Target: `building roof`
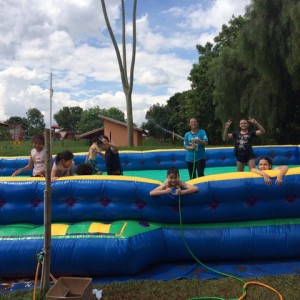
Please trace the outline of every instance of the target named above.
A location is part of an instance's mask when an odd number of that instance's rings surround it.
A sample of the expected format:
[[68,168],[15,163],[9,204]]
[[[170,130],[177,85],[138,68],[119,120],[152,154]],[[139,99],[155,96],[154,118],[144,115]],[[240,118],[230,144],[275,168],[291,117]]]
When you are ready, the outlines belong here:
[[[119,121],[116,120],[102,115],[98,115],[98,116],[100,119],[109,121],[123,126],[127,127],[127,123]],[[139,131],[144,132],[144,130],[142,128],[134,127],[134,129]]]
[[0,126],[8,127],[9,125],[8,124],[4,122],[0,122]]
[[102,128],[98,128],[93,130],[77,136],[77,139],[86,138],[90,138],[88,137],[93,136],[101,133],[102,131],[103,133],[104,127],[100,127]]

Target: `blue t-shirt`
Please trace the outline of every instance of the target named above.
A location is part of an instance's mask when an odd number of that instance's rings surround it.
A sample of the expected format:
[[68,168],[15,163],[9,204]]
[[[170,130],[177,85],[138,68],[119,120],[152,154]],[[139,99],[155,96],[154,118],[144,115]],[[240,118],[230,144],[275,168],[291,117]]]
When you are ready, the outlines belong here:
[[[205,147],[203,144],[199,144],[196,148],[191,150],[187,150],[186,157],[186,161],[192,162],[207,158],[206,157],[205,152]],[[194,138],[198,138],[207,142],[208,142],[208,139],[205,130],[200,129],[194,134],[190,132],[190,131],[186,133],[184,137],[185,139],[184,143],[184,147],[191,145],[190,141]]]

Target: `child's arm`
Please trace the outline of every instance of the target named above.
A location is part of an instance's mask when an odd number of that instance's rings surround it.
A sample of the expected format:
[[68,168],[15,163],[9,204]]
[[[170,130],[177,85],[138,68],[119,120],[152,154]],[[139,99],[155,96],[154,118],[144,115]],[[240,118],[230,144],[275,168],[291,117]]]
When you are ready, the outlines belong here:
[[251,170],[250,171],[260,175],[263,176],[265,183],[268,185],[272,184],[269,174],[268,176],[266,173],[255,168],[251,168]]
[[230,126],[232,122],[231,120],[228,120],[225,124],[223,135],[223,141],[227,140],[225,139],[229,139],[233,138],[232,134],[230,134],[232,133],[228,134],[228,129]]
[[188,184],[182,181],[179,181],[179,187],[184,188],[182,189],[177,189],[176,191],[176,195],[181,195],[186,194],[195,193],[199,191],[198,187],[194,186],[195,185]]
[[108,142],[108,144],[110,147],[113,153],[117,153],[119,148],[119,147],[115,145],[110,142]]
[[167,184],[165,183],[157,187],[151,191],[150,191],[149,195],[152,196],[158,196],[163,194],[167,194],[172,192],[172,189],[167,187]]
[[57,168],[54,162],[51,172],[51,181],[54,181],[58,179],[57,172]]
[[70,168],[70,176],[74,176],[74,161]]
[[265,133],[265,130],[262,125],[260,125],[258,121],[255,119],[248,119],[248,122],[255,124],[258,128],[258,130],[256,130],[256,135],[261,135]]
[[103,138],[100,138],[101,142],[104,144],[108,145],[113,153],[117,153],[118,151],[118,146],[115,145]]
[[287,172],[288,170],[288,168],[285,164],[284,166],[280,166],[276,168],[276,169],[280,170],[279,174],[277,176],[275,183],[278,185],[282,184],[283,180],[283,178]]
[[20,173],[24,172],[33,168],[34,164],[34,162],[32,157],[31,155],[28,163],[29,164],[24,167],[24,168],[16,170],[12,175],[13,176],[19,175]]

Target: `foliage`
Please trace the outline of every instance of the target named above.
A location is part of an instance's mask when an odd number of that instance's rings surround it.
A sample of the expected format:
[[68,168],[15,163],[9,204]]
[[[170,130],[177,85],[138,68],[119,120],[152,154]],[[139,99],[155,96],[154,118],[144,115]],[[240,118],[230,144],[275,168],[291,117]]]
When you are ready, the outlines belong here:
[[8,124],[22,125],[22,126],[25,130],[28,129],[29,126],[28,121],[27,119],[22,117],[17,116],[13,116],[9,118],[4,122]]
[[244,86],[248,93],[247,97],[251,103],[256,102],[256,105],[251,106],[252,113],[257,115],[259,119],[266,119],[268,128],[276,129],[267,133],[272,139],[286,143],[296,143],[298,139],[295,137],[300,124],[299,117],[300,107],[299,103],[300,89],[300,63],[297,38],[298,41],[300,30],[299,23],[295,16],[295,12],[299,12],[300,7],[298,1],[291,0],[269,1],[258,0],[252,3],[249,7],[245,16],[246,20],[246,24],[241,32],[239,43],[237,48],[243,61],[245,66],[252,72],[254,71],[257,75],[254,80],[255,84],[250,80],[250,87]]
[[44,128],[45,128],[44,117],[42,113],[36,108],[30,108],[26,113],[27,117],[28,125],[29,123],[28,131],[28,135],[32,136],[33,135],[37,133],[43,132]]
[[76,129],[80,121],[81,116],[83,112],[82,108],[78,106],[74,106],[76,107],[64,107],[61,109],[53,116],[58,125],[62,130],[67,131],[76,131]]
[[158,107],[154,106],[150,108],[146,115],[147,122],[143,124],[143,128],[148,128],[153,120],[158,124],[165,124],[168,130],[182,132],[190,117],[197,117],[201,128],[207,131],[210,144],[220,144],[224,123],[229,119],[233,120],[233,127],[237,128],[240,118],[256,118],[266,128],[266,134],[260,139],[260,143],[279,144],[299,144],[300,117],[300,58],[298,48],[298,38],[300,34],[300,24],[297,17],[300,13],[300,1],[288,0],[269,1],[259,0],[250,3],[244,16],[233,17],[227,25],[223,25],[221,31],[214,39],[214,44],[208,43],[204,46],[200,45],[196,46],[199,53],[198,63],[194,64],[188,78],[191,82],[191,90],[181,93],[177,93],[168,100],[166,105],[159,107],[159,114],[155,117]]
[[82,114],[79,122],[77,126],[77,130],[82,133],[90,131],[103,126],[103,121],[99,118],[99,114],[113,119],[122,122],[126,122],[124,112],[119,109],[114,107],[107,109],[100,109],[98,105],[96,107],[85,110]]

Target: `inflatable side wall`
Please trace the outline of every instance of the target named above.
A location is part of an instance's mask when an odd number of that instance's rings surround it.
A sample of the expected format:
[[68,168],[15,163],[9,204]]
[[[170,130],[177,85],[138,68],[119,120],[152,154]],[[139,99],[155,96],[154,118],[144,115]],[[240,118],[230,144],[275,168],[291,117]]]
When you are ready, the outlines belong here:
[[[51,272],[54,276],[85,276],[128,275],[138,273],[156,264],[194,261],[186,246],[186,242],[201,261],[272,260],[299,258],[300,234],[300,167],[289,168],[282,185],[275,185],[276,170],[268,171],[272,178],[272,185],[266,185],[261,176],[248,172],[206,176],[189,181],[200,189],[198,193],[179,196],[169,194],[156,197],[149,196],[149,192],[161,182],[142,178],[123,176],[83,176],[65,177],[53,182],[51,187],[52,197],[51,209],[52,213]],[[36,255],[43,250],[44,218],[44,196],[45,182],[42,178],[1,177],[0,183],[0,277],[15,277],[34,276],[37,262]],[[156,152],[153,155],[163,163],[175,155],[173,151]],[[287,156],[294,162],[297,156],[294,147],[279,147],[279,152],[284,149],[284,153],[294,153],[295,157]],[[217,149],[218,156],[211,160],[220,160],[223,151]],[[143,153],[145,162],[147,154]]]
[[[175,166],[180,169],[186,168],[185,158],[186,152],[185,150],[159,150],[155,151],[120,151],[120,157],[122,166],[124,171],[141,170],[165,170],[171,166]],[[272,158],[274,166],[283,164],[290,165],[296,165],[300,164],[300,146],[262,146],[260,147],[254,147],[256,157],[268,156],[268,157]],[[207,156],[206,161],[206,167],[215,167],[236,166],[236,160],[233,154],[233,147],[228,147],[226,148],[207,148],[206,152]],[[14,158],[4,157],[0,159],[0,176],[10,176],[14,171],[27,165],[30,157],[22,157]],[[75,165],[85,162],[86,156],[86,152],[81,154],[76,154],[74,159]],[[104,163],[101,157],[97,156],[97,163],[101,171],[105,169]],[[29,171],[22,174],[26,175],[31,175],[32,171]]]

